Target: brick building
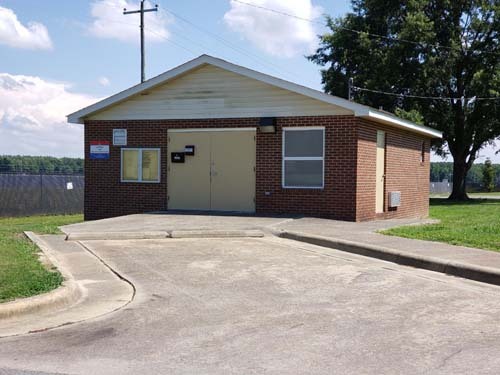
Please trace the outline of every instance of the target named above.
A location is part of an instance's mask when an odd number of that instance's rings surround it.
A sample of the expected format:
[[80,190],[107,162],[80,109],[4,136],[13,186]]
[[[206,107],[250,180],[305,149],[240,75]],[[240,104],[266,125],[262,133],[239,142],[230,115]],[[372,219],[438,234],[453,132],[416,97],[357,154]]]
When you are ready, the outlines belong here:
[[370,220],[380,218],[425,217],[428,213],[430,139],[442,136],[438,131],[403,120],[391,114],[266,75],[210,56],[203,55],[167,72],[68,116],[69,122],[85,124],[85,219],[90,220],[142,212],[165,210],[191,210],[299,214],[354,221]]

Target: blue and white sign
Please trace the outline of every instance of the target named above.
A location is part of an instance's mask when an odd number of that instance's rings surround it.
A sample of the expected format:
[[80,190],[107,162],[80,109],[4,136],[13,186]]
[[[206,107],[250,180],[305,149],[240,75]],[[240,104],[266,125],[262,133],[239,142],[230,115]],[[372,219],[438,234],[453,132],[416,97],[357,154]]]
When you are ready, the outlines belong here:
[[109,159],[109,152],[110,148],[109,141],[90,141],[90,159]]
[[127,129],[113,129],[113,145],[116,146],[126,146],[127,144]]

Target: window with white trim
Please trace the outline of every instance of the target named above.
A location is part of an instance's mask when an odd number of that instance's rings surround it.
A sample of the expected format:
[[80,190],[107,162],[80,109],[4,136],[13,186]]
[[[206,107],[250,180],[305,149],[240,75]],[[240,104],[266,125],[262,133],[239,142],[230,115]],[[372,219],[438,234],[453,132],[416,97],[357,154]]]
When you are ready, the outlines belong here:
[[324,188],[324,128],[315,128],[311,127],[305,128],[283,128],[283,154],[282,177],[282,184],[284,188]]
[[160,182],[160,149],[156,148],[121,148],[121,182],[132,182],[155,183]]

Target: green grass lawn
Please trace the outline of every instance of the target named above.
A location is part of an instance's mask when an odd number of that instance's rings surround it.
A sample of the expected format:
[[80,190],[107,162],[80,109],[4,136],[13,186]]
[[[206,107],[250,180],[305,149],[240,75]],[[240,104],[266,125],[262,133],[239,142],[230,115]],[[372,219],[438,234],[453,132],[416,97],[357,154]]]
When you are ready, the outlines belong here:
[[[467,193],[470,198],[478,197],[482,197],[486,198],[488,197],[492,197],[497,198],[495,197],[500,197],[500,192],[490,192],[492,193],[484,192],[480,192],[476,193]],[[451,194],[447,193],[439,193],[435,194],[430,194],[431,198],[446,198]]]
[[0,218],[0,303],[21,297],[26,297],[46,292],[58,287],[62,281],[62,276],[55,270],[48,270],[39,262],[37,254],[39,249],[24,236],[23,231],[31,231],[42,234],[53,234],[60,233],[57,226],[79,222],[83,220],[83,215],[58,215],[56,216],[37,216],[17,218]]
[[438,224],[433,224],[418,226],[410,226],[393,228],[380,233],[396,236],[449,243],[454,245],[458,245],[500,251],[500,200],[475,199],[468,202],[456,203],[447,201],[446,199],[431,199],[430,213],[430,217],[442,221]]

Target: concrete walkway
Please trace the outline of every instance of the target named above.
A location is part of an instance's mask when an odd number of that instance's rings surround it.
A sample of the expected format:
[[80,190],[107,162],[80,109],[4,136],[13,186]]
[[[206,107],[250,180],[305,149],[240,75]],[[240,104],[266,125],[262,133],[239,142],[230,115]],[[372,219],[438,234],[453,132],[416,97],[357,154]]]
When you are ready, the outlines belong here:
[[[121,308],[132,300],[134,293],[132,285],[122,279],[116,274],[97,257],[76,242],[65,241],[63,235],[46,235],[38,237],[43,241],[44,247],[49,247],[52,254],[57,259],[57,266],[63,275],[70,274],[73,280],[81,291],[78,299],[64,306],[57,304],[47,307],[42,311],[35,311],[31,313],[15,314],[8,318],[0,319],[0,337],[12,336],[42,331],[63,326],[108,314]],[[42,293],[38,298],[45,298]]]
[[[458,276],[465,277],[480,281],[500,284],[500,253],[492,251],[453,245],[437,242],[418,240],[380,234],[375,232],[378,231],[404,225],[416,225],[434,222],[430,220],[387,220],[358,223],[312,218],[304,218],[291,221],[278,225],[277,229],[284,234],[283,237],[301,240],[312,243],[318,244],[318,241],[308,241],[307,239],[321,238],[332,240],[332,248],[341,249],[339,242],[345,241],[369,249],[380,249],[380,252],[390,255],[396,255],[406,258],[401,262],[390,257],[378,256],[374,253],[375,257],[399,263],[448,273],[439,269],[440,265],[457,266],[463,269],[461,273],[448,272]],[[485,271],[486,275],[475,277],[471,274],[476,271]],[[426,265],[421,265],[417,263],[431,263]],[[372,255],[366,251],[363,255]],[[353,251],[360,254],[364,252]],[[416,262],[411,262],[412,258]]]
[[311,374],[381,374],[388,375],[411,374],[500,374],[500,287],[415,268],[405,267],[371,258],[271,236],[262,238],[178,239],[84,241],[85,245],[113,268],[129,278],[136,288],[136,295],[131,303],[104,319],[94,319],[41,333],[0,339],[0,373],[23,374],[111,375],[116,374],[242,374],[246,375]]
[[120,236],[120,232],[133,238],[147,238],[148,231],[154,234],[188,230],[205,231],[221,230],[230,231],[261,230],[269,234],[275,234],[283,237],[390,261],[397,263],[454,275],[484,282],[500,285],[500,253],[484,250],[451,245],[436,242],[408,239],[375,233],[376,231],[404,225],[419,225],[436,222],[428,219],[403,219],[383,220],[357,223],[314,218],[241,216],[167,212],[146,214],[132,215],[65,226],[61,228],[66,234],[90,236],[97,235],[107,239],[103,231]]

